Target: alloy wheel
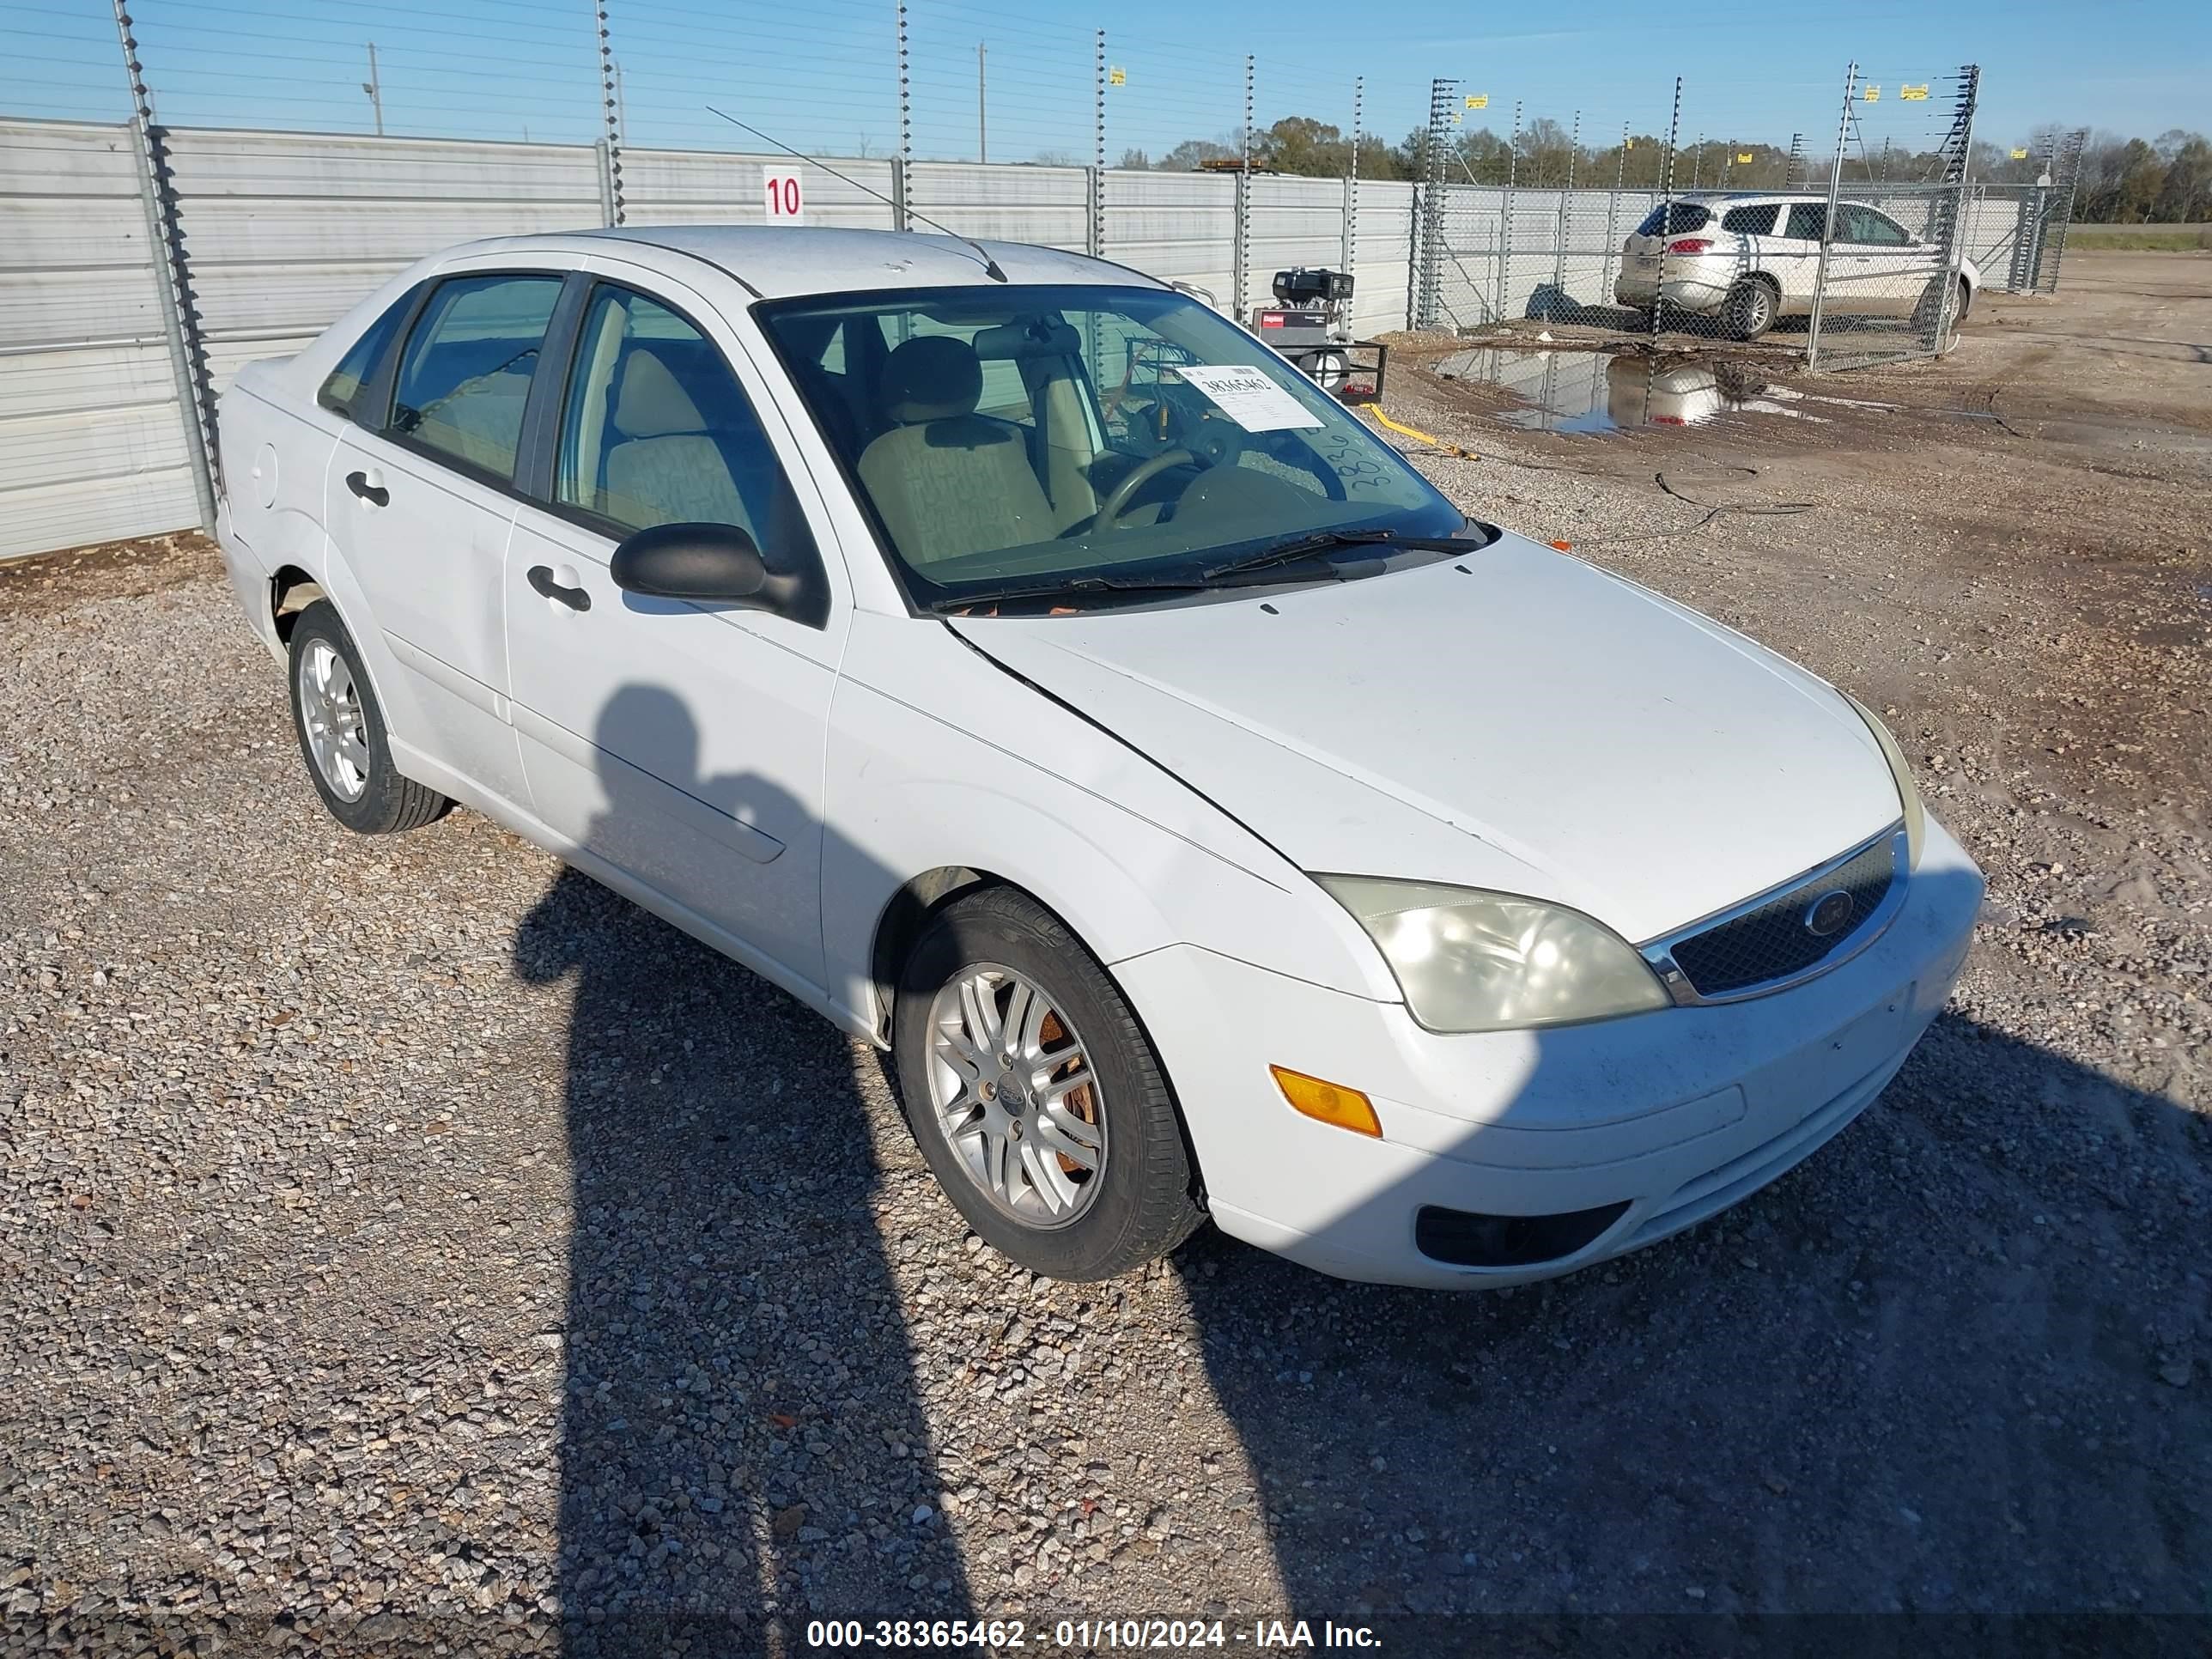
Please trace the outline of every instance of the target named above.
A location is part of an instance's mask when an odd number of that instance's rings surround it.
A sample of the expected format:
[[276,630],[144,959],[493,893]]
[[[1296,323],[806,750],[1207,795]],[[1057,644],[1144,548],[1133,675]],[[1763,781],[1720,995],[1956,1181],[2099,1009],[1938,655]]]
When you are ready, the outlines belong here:
[[317,638],[301,653],[298,677],[300,717],[310,754],[325,784],[343,801],[357,801],[367,790],[369,762],[365,714],[351,671],[343,656],[327,642]]
[[1108,1149],[1103,1096],[1083,1038],[1043,986],[1002,963],[971,963],[935,994],[929,1016],[928,1086],[937,1123],[966,1175],[994,1206],[1026,1226],[1049,1231],[1070,1224],[1085,1212],[1098,1194]]

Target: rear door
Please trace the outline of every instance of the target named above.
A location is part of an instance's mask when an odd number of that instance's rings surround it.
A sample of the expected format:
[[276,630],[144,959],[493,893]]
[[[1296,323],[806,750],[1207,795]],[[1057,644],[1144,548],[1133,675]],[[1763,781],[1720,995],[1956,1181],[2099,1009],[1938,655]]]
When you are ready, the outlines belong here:
[[1773,250],[1780,242],[1775,234],[1781,215],[1780,204],[1768,202],[1740,204],[1725,210],[1721,216],[1714,251],[1729,255],[1739,274],[1769,270]]
[[1777,234],[1766,239],[1765,266],[1781,285],[1785,313],[1808,314],[1818,283],[1820,246],[1827,210],[1826,202],[1805,201],[1784,204]]
[[556,271],[501,271],[450,275],[430,288],[410,325],[392,374],[389,411],[380,429],[349,424],[331,459],[326,485],[326,526],[368,596],[371,616],[355,622],[378,629],[400,666],[392,737],[493,796],[517,804],[526,799],[517,739],[506,715],[508,681],[503,608],[505,552],[516,506],[513,488],[525,413],[545,332],[564,278]]

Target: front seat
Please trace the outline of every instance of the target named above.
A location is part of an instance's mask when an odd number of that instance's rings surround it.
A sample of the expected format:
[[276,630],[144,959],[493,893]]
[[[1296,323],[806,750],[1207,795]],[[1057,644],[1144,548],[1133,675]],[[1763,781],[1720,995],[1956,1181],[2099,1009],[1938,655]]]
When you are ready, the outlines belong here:
[[859,459],[858,473],[900,553],[918,568],[972,553],[1052,539],[1058,532],[1054,513],[1030,464],[1020,428],[974,414],[982,386],[981,364],[972,345],[951,336],[925,336],[907,340],[890,354],[882,376],[882,403],[895,427],[872,441]]
[[726,456],[696,403],[665,362],[651,349],[635,348],[623,362],[611,424],[619,436],[605,453],[599,510],[620,523],[641,526],[664,522],[706,522],[737,526],[759,538]]

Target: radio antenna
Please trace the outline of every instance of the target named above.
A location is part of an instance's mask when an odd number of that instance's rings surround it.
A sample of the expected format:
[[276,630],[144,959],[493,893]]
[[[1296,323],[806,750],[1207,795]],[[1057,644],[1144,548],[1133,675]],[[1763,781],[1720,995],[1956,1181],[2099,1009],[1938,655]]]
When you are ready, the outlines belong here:
[[[798,159],[818,167],[836,178],[897,210],[900,204],[874,189],[840,172],[819,158],[808,155],[709,104],[708,110],[756,137]],[[906,215],[964,244],[980,258],[988,275],[998,283],[1006,283],[1010,280],[981,242],[952,230],[908,205],[905,209]]]

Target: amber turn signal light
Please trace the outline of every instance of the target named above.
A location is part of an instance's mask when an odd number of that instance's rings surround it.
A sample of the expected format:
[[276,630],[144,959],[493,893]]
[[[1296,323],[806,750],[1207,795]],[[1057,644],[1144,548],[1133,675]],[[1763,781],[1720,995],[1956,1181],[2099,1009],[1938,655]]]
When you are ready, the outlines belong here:
[[1382,1137],[1381,1126],[1370,1100],[1364,1093],[1277,1066],[1270,1066],[1271,1072],[1288,1103],[1302,1115],[1328,1124],[1378,1139]]

